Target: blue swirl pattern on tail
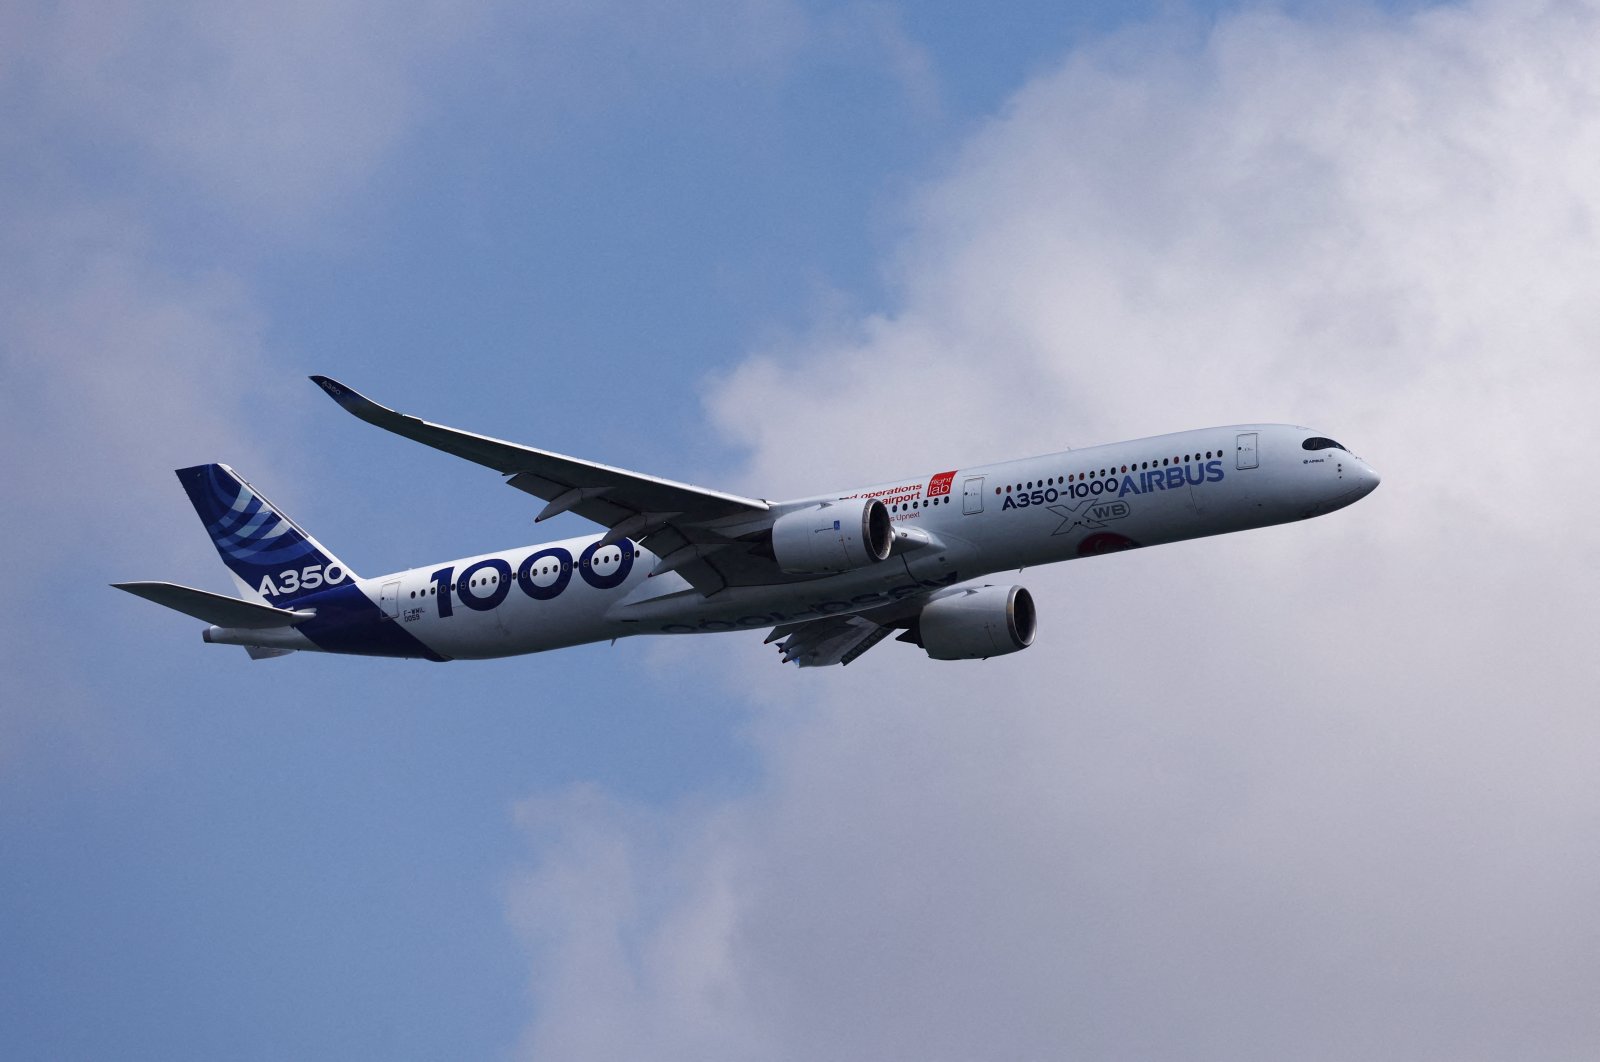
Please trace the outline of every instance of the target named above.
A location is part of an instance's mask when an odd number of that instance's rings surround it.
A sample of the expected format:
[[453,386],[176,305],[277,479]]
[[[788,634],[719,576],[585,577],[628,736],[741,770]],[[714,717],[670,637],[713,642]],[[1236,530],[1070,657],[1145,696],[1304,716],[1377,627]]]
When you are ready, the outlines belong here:
[[226,566],[249,596],[279,607],[355,577],[349,569],[225,464],[205,464],[175,471]]

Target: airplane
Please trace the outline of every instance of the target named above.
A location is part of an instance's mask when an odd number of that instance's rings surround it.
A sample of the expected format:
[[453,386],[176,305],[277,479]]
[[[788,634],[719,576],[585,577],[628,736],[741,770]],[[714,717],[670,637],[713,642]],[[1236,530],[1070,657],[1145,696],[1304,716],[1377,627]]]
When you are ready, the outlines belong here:
[[647,634],[692,634],[769,628],[784,662],[804,667],[847,665],[892,633],[938,660],[985,659],[1024,650],[1036,639],[1037,605],[1026,587],[982,582],[998,572],[1307,519],[1344,508],[1375,490],[1380,476],[1345,446],[1311,429],[1278,423],[1214,427],[916,476],[783,502],[739,496],[649,476],[440,425],[384,407],[330,377],[310,377],[343,409],[370,424],[495,470],[510,485],[545,502],[536,523],[572,511],[606,528],[604,533],[483,554],[369,578],[359,576],[225,464],[198,465],[175,472],[241,592],[240,599],[167,582],[124,582],[111,585],[205,622],[204,642],[242,646],[257,660],[301,650],[439,661],[504,657]]

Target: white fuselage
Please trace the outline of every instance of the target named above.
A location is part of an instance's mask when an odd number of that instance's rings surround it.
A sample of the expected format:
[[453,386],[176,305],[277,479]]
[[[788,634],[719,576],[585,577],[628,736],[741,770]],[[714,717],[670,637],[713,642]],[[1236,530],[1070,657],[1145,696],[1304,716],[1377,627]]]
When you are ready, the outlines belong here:
[[[918,477],[772,506],[779,513],[846,498],[877,496],[888,506],[897,534],[897,549],[887,560],[839,574],[768,585],[732,586],[704,597],[673,571],[651,576],[660,559],[630,539],[594,550],[599,534],[422,566],[356,583],[384,617],[439,657],[461,659],[509,656],[640,634],[699,633],[761,628],[863,611],[996,572],[1298,520],[1340,509],[1373,490],[1378,477],[1365,463],[1342,449],[1303,450],[1308,429],[1261,423],[1196,430]],[[243,632],[212,628],[209,640],[297,649],[327,649],[293,629]]]

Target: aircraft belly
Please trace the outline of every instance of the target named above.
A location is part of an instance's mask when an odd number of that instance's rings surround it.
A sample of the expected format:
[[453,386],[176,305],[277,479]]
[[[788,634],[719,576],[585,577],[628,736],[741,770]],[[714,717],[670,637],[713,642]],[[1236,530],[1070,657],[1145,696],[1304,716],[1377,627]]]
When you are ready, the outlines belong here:
[[303,603],[317,613],[313,618],[295,625],[297,630],[324,652],[409,658],[442,658],[438,651],[416,637],[387,616],[379,602],[376,580],[350,581],[303,599]]
[[547,651],[611,638],[627,632],[617,630],[603,618],[606,608],[621,591],[582,587],[552,600],[539,601],[513,594],[493,609],[478,611],[457,606],[448,618],[432,612],[406,625],[414,636],[445,656],[462,659],[485,659]]

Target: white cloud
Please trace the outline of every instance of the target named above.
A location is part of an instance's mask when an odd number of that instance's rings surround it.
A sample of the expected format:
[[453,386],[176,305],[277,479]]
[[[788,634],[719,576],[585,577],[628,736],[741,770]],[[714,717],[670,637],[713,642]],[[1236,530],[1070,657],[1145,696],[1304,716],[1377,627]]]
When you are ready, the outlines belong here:
[[13,91],[26,103],[16,114],[37,135],[94,145],[82,154],[102,166],[119,167],[129,182],[169,184],[212,198],[258,225],[308,231],[305,216],[345,197],[369,176],[424,109],[417,87],[431,61],[480,27],[472,5],[436,0],[376,6],[361,0],[218,6],[196,3],[154,5],[132,1],[90,6],[39,5],[14,16],[26,31],[27,50],[11,56]]
[[173,498],[170,470],[199,458],[255,454],[246,474],[273,483],[272,461],[297,461],[305,434],[292,429],[303,382],[268,338],[282,310],[252,285],[261,246],[301,248],[335,230],[355,193],[380,181],[390,165],[410,179],[419,171],[400,157],[409,137],[443,113],[511,93],[561,100],[588,93],[602,100],[637,67],[713,70],[734,78],[760,76],[815,39],[803,12],[786,0],[730,0],[714,5],[477,5],[448,0],[412,0],[398,5],[346,0],[221,6],[122,1],[88,6],[20,2],[0,10],[0,191],[9,207],[0,220],[0,361],[6,500],[0,519],[9,544],[33,563],[13,578],[17,597],[52,602],[40,612],[0,620],[6,680],[0,700],[0,755],[22,747],[21,732],[54,728],[69,700],[91,717],[100,705],[68,677],[94,670],[62,659],[75,618],[49,587],[56,567],[88,557],[128,578],[147,572],[209,586],[221,575],[194,546],[192,520],[180,505],[150,506],[150,498]]
[[[286,381],[273,376],[264,357],[262,315],[238,282],[224,273],[180,277],[153,265],[145,235],[116,212],[60,207],[30,216],[24,211],[0,225],[0,281],[8,295],[0,310],[0,450],[5,454],[5,503],[0,512],[0,534],[21,563],[9,574],[14,600],[28,604],[0,614],[0,766],[13,766],[24,747],[82,754],[107,767],[130,757],[141,741],[95,691],[94,668],[87,661],[112,651],[97,638],[120,604],[105,583],[113,578],[164,577],[220,589],[218,567],[195,548],[198,527],[182,502],[171,469],[239,453],[288,452],[282,443],[254,439],[260,408],[273,407]],[[267,423],[288,426],[279,412]]]
[[176,495],[170,470],[196,461],[256,453],[247,474],[271,480],[270,460],[294,461],[300,445],[283,392],[301,386],[266,339],[269,319],[237,248],[206,247],[205,209],[226,209],[248,231],[303,237],[377,167],[416,118],[418,65],[469,25],[451,6],[420,2],[400,9],[354,4],[233,7],[115,3],[91,7],[13,4],[0,19],[0,116],[9,163],[0,181],[8,209],[0,223],[0,375],[0,442],[7,470],[0,530],[24,566],[11,574],[12,594],[30,608],[7,610],[0,622],[0,762],[9,767],[27,759],[22,749],[76,752],[103,766],[126,756],[140,740],[106,703],[104,673],[88,663],[116,650],[96,641],[120,603],[104,581],[155,575],[213,587],[221,572],[194,547],[195,526],[181,504],[150,505]]
[[1600,802],[1589,753],[1600,739],[1592,652],[1597,503],[1579,484],[1598,437],[1588,406],[1599,389],[1600,191],[1600,11],[1595,5],[1482,3],[1400,16],[1364,14],[1310,22],[1263,10],[1224,17],[1201,41],[1161,27],[1081,51],[1023,90],[912,208],[913,232],[896,260],[899,306],[754,357],[710,396],[718,420],[754,451],[744,489],[773,494],[1213,422],[1289,418],[1347,440],[1386,474],[1383,488],[1351,510],[1304,524],[1024,573],[1042,603],[1041,639],[1027,654],[981,664],[938,665],[888,644],[841,673],[784,672],[751,640],[719,642],[686,681],[733,682],[765,700],[752,738],[768,769],[759,793],[649,819],[581,797],[546,809],[565,831],[513,892],[542,1004],[526,1045],[533,1057],[977,1058],[982,1057],[1579,1058],[1600,1036],[1592,1001],[1600,983],[1591,913],[1600,869],[1590,838]]

